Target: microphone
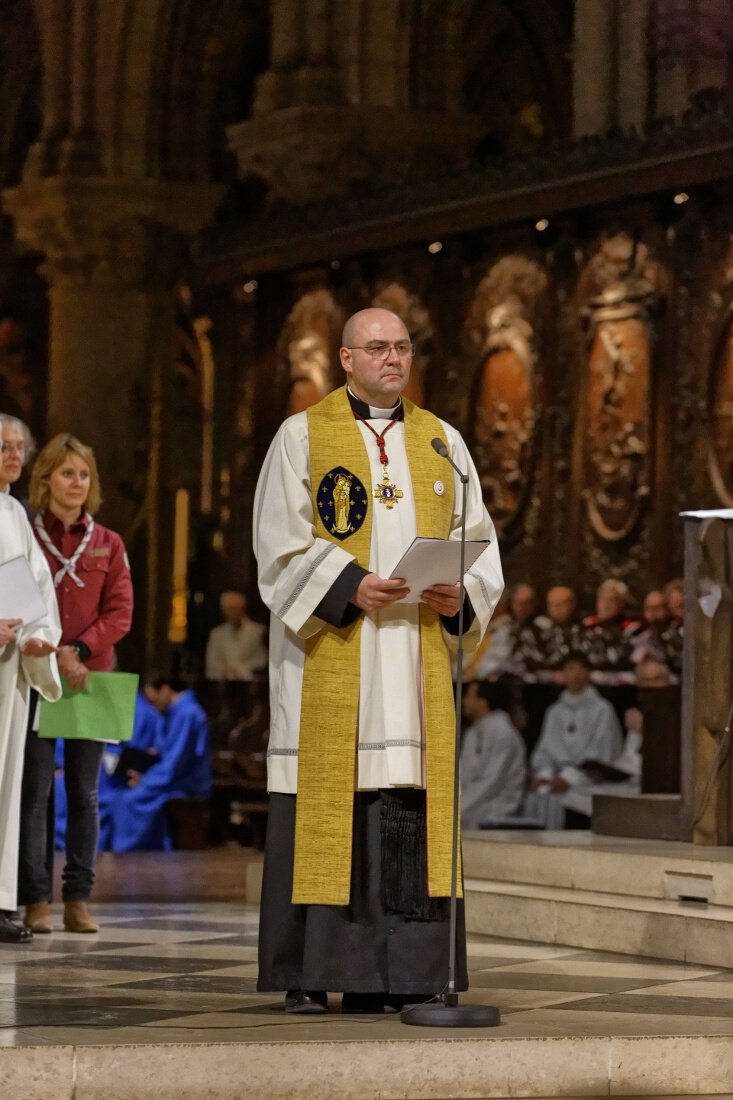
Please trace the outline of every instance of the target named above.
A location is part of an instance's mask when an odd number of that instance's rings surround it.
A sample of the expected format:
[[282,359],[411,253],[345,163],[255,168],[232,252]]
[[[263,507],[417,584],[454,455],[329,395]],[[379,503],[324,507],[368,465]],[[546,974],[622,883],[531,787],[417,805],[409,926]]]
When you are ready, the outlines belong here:
[[452,458],[444,442],[438,437],[434,437],[431,441],[431,445],[436,452],[442,457],[446,459],[458,475],[464,488],[468,483],[468,475],[458,467]]

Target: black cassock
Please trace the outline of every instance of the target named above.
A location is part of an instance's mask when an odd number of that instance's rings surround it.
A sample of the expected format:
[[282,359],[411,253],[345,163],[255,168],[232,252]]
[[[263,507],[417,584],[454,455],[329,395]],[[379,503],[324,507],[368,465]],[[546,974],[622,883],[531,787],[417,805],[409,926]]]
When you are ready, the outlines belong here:
[[[350,905],[345,906],[307,905],[291,903],[293,874],[296,795],[271,793],[260,914],[258,991],[315,990],[338,992],[431,995],[441,992],[448,982],[449,936],[449,898],[427,899],[424,883],[425,852],[424,821],[425,791],[408,789],[358,793],[355,797]],[[457,900],[456,990],[467,989],[464,905],[462,899]]]

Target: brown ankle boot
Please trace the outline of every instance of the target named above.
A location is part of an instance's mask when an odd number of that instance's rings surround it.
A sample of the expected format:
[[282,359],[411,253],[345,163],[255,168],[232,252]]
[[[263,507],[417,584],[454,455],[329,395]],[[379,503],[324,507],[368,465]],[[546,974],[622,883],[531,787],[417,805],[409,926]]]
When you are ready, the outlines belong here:
[[65,930],[74,933],[95,933],[99,931],[99,927],[90,916],[85,902],[81,901],[72,901],[64,903],[64,914],[63,921]]
[[35,933],[42,934],[52,933],[54,929],[51,917],[49,905],[47,901],[43,900],[25,905],[24,922],[25,926]]

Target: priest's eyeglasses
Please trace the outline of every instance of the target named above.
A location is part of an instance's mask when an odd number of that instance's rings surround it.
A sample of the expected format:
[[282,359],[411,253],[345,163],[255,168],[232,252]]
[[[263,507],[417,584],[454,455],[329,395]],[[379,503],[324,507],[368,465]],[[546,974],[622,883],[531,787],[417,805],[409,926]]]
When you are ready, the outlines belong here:
[[17,453],[20,457],[24,456],[26,448],[24,443],[3,442],[0,445],[0,451],[4,454]]
[[399,358],[407,358],[415,355],[415,345],[407,341],[398,341],[393,343],[381,342],[373,342],[365,346],[356,346],[348,347],[347,350],[364,350],[374,361],[385,361],[388,357],[392,347]]

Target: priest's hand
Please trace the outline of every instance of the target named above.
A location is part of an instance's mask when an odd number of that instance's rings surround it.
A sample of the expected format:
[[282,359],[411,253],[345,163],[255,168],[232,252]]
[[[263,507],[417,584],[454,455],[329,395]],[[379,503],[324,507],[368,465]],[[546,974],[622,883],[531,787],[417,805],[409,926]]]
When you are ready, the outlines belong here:
[[438,614],[448,617],[452,617],[458,613],[460,606],[460,585],[435,585],[421,593],[421,600]]
[[0,646],[4,646],[11,643],[16,640],[16,628],[22,624],[22,619],[0,619]]
[[405,598],[410,593],[402,578],[387,579],[383,578],[374,573],[370,573],[365,576],[352,594],[350,602],[366,612],[378,610]]
[[36,638],[30,638],[23,646],[21,651],[24,656],[39,658],[46,657],[53,653],[57,652],[56,647],[46,641]]

